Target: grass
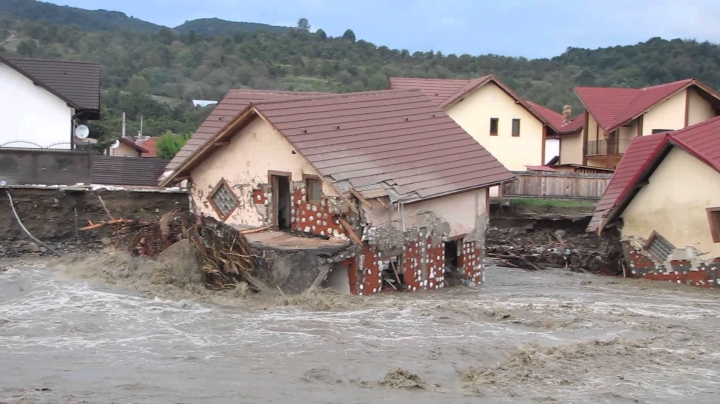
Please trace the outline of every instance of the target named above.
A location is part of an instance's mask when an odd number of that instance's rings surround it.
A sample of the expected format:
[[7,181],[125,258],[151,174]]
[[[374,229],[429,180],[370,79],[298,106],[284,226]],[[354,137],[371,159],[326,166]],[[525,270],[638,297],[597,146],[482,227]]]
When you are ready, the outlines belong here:
[[549,199],[547,198],[513,198],[509,200],[511,205],[519,205],[543,207],[555,207],[578,208],[582,208],[584,207],[591,208],[596,206],[597,202],[593,201],[583,200]]

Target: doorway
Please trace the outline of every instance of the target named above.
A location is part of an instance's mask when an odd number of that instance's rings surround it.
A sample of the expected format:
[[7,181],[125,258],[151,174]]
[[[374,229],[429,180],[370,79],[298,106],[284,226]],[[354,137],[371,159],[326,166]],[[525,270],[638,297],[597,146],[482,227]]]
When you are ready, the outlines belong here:
[[291,213],[290,182],[288,176],[278,175],[271,175],[271,181],[273,192],[273,203],[274,223],[279,231],[290,230],[291,226]]

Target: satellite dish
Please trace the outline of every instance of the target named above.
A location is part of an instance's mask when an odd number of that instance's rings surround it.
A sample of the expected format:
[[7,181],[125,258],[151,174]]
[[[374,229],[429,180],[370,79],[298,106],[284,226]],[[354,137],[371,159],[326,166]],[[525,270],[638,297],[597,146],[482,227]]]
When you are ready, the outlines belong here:
[[118,147],[119,147],[120,143],[119,140],[117,140],[111,144],[110,147],[110,148],[114,149]]
[[80,139],[85,139],[89,136],[90,132],[89,128],[85,125],[80,125],[75,128],[75,136]]

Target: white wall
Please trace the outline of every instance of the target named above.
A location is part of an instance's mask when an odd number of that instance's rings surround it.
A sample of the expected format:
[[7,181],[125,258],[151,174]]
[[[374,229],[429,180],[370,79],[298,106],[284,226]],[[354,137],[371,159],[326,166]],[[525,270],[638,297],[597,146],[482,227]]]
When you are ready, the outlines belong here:
[[[71,139],[71,120],[74,110],[67,103],[43,88],[35,85],[27,78],[8,66],[0,63],[0,145],[10,141],[23,140],[35,143],[45,147],[58,143],[67,143],[59,147],[70,149]],[[28,144],[17,143],[15,147],[33,147]]]
[[[495,157],[509,170],[520,171],[526,171],[526,165],[540,165],[544,164],[542,152],[543,144],[543,123],[494,83],[489,83],[476,90],[447,110],[448,115]],[[490,136],[490,118],[499,118],[498,136]],[[512,119],[520,119],[520,136],[512,137]]]

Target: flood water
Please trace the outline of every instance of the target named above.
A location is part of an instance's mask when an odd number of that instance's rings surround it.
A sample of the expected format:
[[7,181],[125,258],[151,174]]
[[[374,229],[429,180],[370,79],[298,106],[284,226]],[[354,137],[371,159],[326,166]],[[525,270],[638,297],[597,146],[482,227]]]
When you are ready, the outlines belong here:
[[[429,293],[358,298],[331,311],[318,311],[304,305],[258,306],[225,306],[154,296],[84,280],[72,279],[45,268],[13,266],[0,274],[0,403],[440,403],[523,403],[546,402],[575,403],[720,403],[719,295],[711,291],[557,271],[529,272],[505,268],[491,268],[486,271],[486,284],[477,288],[460,288]],[[394,368],[404,369],[422,378],[421,387],[405,390],[376,383]]]

